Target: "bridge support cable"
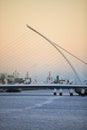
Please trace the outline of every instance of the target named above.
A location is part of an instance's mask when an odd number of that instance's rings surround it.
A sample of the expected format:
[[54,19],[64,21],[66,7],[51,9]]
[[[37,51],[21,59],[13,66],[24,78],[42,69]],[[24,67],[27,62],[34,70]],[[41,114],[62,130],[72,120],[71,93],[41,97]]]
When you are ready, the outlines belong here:
[[[61,49],[66,52],[70,55],[78,60],[84,64],[87,65],[87,62],[84,61],[80,58],[76,56],[69,51],[65,49],[59,45],[54,42],[51,41],[51,42]],[[40,34],[43,35],[28,25],[26,26],[31,29],[40,35]],[[46,38],[46,37],[45,36],[45,38]],[[47,37],[47,39],[48,39],[48,38]]]
[[81,59],[70,52],[57,44],[54,42],[53,42],[56,46],[60,48],[64,51],[68,53],[70,55],[78,60],[84,64],[87,65],[87,63]]
[[68,59],[58,47],[57,44],[48,39],[48,38],[36,30],[28,25],[27,26],[28,28],[33,31],[39,35],[51,44],[63,57],[69,65],[73,71],[77,78],[80,82],[82,85],[82,82],[78,74],[75,69],[71,63]]

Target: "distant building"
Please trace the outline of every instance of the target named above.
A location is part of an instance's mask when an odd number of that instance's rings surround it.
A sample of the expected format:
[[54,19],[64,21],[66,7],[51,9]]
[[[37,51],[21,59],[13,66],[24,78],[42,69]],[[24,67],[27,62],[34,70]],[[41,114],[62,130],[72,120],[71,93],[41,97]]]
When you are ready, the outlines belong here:
[[66,84],[66,80],[64,79],[62,79],[58,81],[60,82],[58,83],[62,84]]
[[59,83],[59,75],[57,75],[55,81],[54,79],[54,83]]
[[55,80],[54,81],[55,85],[57,83],[62,84],[66,84],[66,80],[61,78],[60,80],[59,75],[57,75]]
[[24,83],[24,80],[21,78],[19,78],[19,74],[16,70],[15,72],[12,73],[14,74],[9,74],[9,75],[6,73],[0,73],[0,84],[11,84],[20,83]]
[[15,82],[14,75],[9,75],[7,76],[8,84],[13,84]]
[[8,81],[5,77],[4,82],[4,84],[8,84]]
[[15,78],[15,82],[13,83],[18,83],[19,84],[24,83],[24,79],[22,78]]
[[0,82],[1,84],[5,84],[5,79],[7,79],[7,73],[0,73]]
[[15,70],[13,73],[14,78],[19,78],[19,73]]
[[52,83],[53,81],[53,79],[51,75],[51,72],[49,72],[47,79],[47,83]]
[[36,79],[32,80],[33,85],[34,84],[37,84],[38,83]]
[[29,73],[27,71],[26,76],[24,82],[26,84],[30,84],[31,82],[31,78],[29,77]]

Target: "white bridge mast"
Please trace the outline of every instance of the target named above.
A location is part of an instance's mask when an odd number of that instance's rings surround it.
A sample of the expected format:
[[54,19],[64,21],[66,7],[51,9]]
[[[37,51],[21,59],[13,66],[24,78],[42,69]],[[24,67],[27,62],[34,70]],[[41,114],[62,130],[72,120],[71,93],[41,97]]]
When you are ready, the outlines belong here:
[[26,25],[29,29],[33,31],[39,35],[47,41],[60,53],[64,58],[71,68],[72,70],[75,74],[77,78],[80,82],[82,85],[82,82],[78,74],[73,66],[69,60],[64,54],[58,47],[59,47],[64,50],[68,53],[82,62],[86,64],[87,64],[87,63],[86,63],[79,58],[70,53],[70,52],[59,46],[55,43],[50,40],[45,36],[33,28],[28,25]]

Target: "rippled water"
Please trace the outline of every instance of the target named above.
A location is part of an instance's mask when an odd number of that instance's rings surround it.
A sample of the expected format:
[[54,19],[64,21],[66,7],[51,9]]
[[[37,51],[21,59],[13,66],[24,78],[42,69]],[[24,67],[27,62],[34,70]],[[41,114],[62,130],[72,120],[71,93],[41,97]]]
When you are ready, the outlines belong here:
[[[87,130],[87,96],[85,97],[78,96],[76,95],[72,97],[70,96],[64,95],[66,96],[54,96],[51,94],[49,94],[53,91],[43,90],[39,90],[35,91],[23,92],[19,94],[14,93],[16,94],[15,95],[11,93],[11,97],[9,94],[6,96],[7,93],[4,94],[6,95],[0,96],[0,130],[67,130]],[[27,95],[31,93],[39,93],[35,96],[33,96]],[[42,93],[45,96],[38,95]],[[45,93],[47,94],[48,92],[48,95],[45,95]]]

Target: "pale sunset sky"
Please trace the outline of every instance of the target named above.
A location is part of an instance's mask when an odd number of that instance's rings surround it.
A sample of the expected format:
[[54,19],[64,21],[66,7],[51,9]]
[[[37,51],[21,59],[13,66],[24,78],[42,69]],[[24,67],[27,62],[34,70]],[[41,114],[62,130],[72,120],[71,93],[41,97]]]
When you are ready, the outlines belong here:
[[[60,54],[50,44],[38,35],[33,32],[26,27],[26,23],[27,24],[34,28],[43,34],[51,40],[55,42],[59,45],[68,50],[75,55],[80,58],[87,62],[87,35],[86,37],[87,31],[87,0],[0,0],[0,73],[5,72],[12,74],[11,73],[16,70],[20,73],[21,76],[25,76],[26,72],[28,71],[31,77],[36,78],[41,80],[45,80],[47,76],[49,71],[51,71],[52,75],[54,76],[58,74],[62,76],[69,77],[71,76],[72,70]],[[69,59],[75,67],[79,69],[82,73],[87,72],[87,65],[85,65],[76,60],[70,56],[63,52]]]

